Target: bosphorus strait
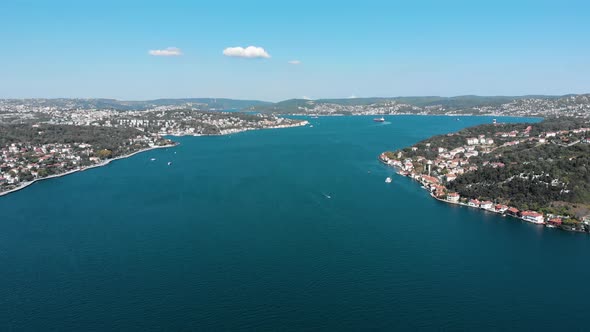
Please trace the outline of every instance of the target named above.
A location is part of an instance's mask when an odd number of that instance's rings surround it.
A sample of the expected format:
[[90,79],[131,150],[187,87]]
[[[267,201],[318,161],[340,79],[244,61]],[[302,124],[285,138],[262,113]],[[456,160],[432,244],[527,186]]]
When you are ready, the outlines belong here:
[[[569,330],[578,328],[585,318],[586,284],[590,274],[585,257],[590,248],[590,239],[585,235],[563,232],[484,212],[438,202],[408,178],[400,177],[376,159],[380,152],[406,147],[429,137],[492,121],[490,117],[408,116],[385,116],[384,123],[375,123],[370,116],[305,118],[314,126],[265,130],[213,137],[172,137],[180,145],[140,153],[87,171],[36,183],[25,189],[0,198],[0,285],[0,326],[7,330],[353,330],[368,329]],[[503,122],[539,122],[534,118],[497,118]],[[390,184],[383,182],[388,175],[394,179]]]

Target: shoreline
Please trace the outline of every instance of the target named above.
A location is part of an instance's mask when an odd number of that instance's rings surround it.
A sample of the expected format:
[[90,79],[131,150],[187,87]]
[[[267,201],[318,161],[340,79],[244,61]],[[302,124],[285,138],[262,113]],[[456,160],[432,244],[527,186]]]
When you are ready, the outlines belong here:
[[[550,224],[545,222],[541,223],[532,222],[521,217],[509,214],[494,210],[484,209],[480,207],[468,205],[469,204],[458,202],[454,202],[441,198],[437,197],[425,186],[429,185],[407,175],[401,174],[398,169],[395,167],[397,175],[408,178],[421,184],[421,188],[428,191],[430,197],[438,201],[443,203],[465,207],[472,208],[486,212],[497,214],[503,217],[509,217],[531,224],[541,226],[545,228],[554,228],[560,230],[577,233],[588,233],[583,231],[568,229]],[[392,167],[389,165],[384,163],[388,167]],[[384,162],[379,159],[382,163]],[[550,227],[549,225],[554,226]]]
[[283,114],[277,113],[277,116],[285,117],[290,116],[320,117],[325,117],[360,116],[429,116],[452,117],[500,117],[523,118],[533,118],[544,119],[543,115],[517,115],[495,114],[429,114],[407,113],[403,113],[389,114],[385,113],[365,114],[343,114],[339,113],[335,114],[329,114],[307,113],[303,114],[299,113],[295,114]]
[[144,149],[139,150],[129,154],[120,156],[103,161],[93,165],[81,168],[70,170],[66,172],[52,175],[27,182],[23,183],[17,187],[0,193],[0,197],[22,190],[32,185],[37,182],[65,176],[79,172],[82,172],[94,168],[102,167],[107,165],[114,161],[131,157],[137,154],[152,150],[164,148],[175,147],[180,143],[173,144],[160,146],[149,147]]
[[[164,148],[174,147],[180,144],[176,142],[174,144],[150,147],[136,151],[132,153],[105,160],[93,165],[75,169],[62,173],[50,175],[46,177],[35,179],[31,181],[21,183],[18,187],[6,191],[0,192],[0,197],[22,190],[32,185],[37,182],[65,176],[79,172],[82,172],[93,168],[102,167],[107,165],[114,161],[131,157],[137,154],[152,150]],[[288,125],[283,125],[261,128],[251,128],[237,129],[236,131],[226,132],[222,132],[218,134],[203,135],[197,134],[181,134],[183,135],[168,134],[160,135],[163,136],[179,137],[188,136],[198,137],[213,136],[224,136],[249,131],[265,129],[277,129],[308,126],[309,122],[305,120],[296,124]]]
[[184,134],[164,134],[160,133],[159,135],[163,136],[178,137],[190,136],[195,137],[206,137],[225,136],[244,132],[251,131],[263,130],[272,129],[282,129],[289,128],[302,127],[306,126],[310,124],[306,119],[296,124],[288,125],[270,126],[272,127],[256,128],[250,127],[239,129],[228,129],[225,131],[222,130],[219,134],[192,134],[188,133]]

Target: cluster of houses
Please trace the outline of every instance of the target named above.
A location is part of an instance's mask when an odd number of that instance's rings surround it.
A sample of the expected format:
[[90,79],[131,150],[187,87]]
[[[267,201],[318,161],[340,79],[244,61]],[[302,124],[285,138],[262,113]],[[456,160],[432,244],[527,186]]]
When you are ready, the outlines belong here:
[[[21,183],[36,180],[51,175],[64,173],[100,163],[101,159],[96,154],[95,148],[89,144],[83,143],[61,144],[48,144],[12,143],[0,148],[0,193],[9,190],[19,187]],[[140,148],[152,147],[156,145],[155,138],[147,136],[138,136],[121,145],[124,152],[131,152]]]
[[[497,213],[508,215],[519,218],[532,223],[543,224],[546,222],[545,218],[543,214],[535,211],[519,211],[517,208],[508,206],[503,204],[496,204],[493,202],[488,200],[482,201],[475,199],[462,198],[459,193],[448,191],[445,186],[441,185],[439,179],[433,176],[423,175],[409,174],[409,176],[423,184],[431,193],[435,197],[440,200],[444,200],[450,203],[463,205]],[[561,219],[557,218],[547,219],[547,222],[555,224],[561,224]]]
[[[436,148],[437,157],[432,160],[419,156],[403,158],[404,154],[400,151],[396,154],[386,153],[380,154],[380,160],[389,165],[398,168],[401,175],[408,176],[422,183],[425,188],[429,189],[435,198],[456,204],[460,204],[518,218],[532,223],[554,225],[561,225],[562,217],[546,216],[536,211],[520,211],[516,208],[500,204],[496,204],[491,201],[481,201],[461,196],[457,193],[448,191],[443,184],[451,182],[464,173],[477,170],[479,166],[471,163],[469,159],[478,155],[493,152],[499,145],[493,139],[480,134],[480,136],[467,138],[464,145],[450,150],[440,147]],[[505,142],[500,146],[515,145],[525,141],[533,139],[541,143],[546,143],[547,139],[564,137],[568,135],[578,135],[590,132],[590,128],[582,128],[541,133],[538,137],[529,138],[533,126],[529,126],[523,131],[498,132],[494,134],[501,142],[517,136],[517,140]],[[484,161],[481,166],[497,168],[505,167],[504,163]],[[415,146],[411,148],[413,155],[419,154],[419,148]],[[431,143],[426,143],[426,149],[432,150]],[[590,141],[590,139],[586,139],[582,142]]]
[[13,143],[0,149],[0,187],[8,185],[15,185],[22,181],[37,178],[46,174],[42,169],[53,168],[73,168],[78,166],[83,158],[91,153],[91,146],[87,144],[71,145],[73,144],[45,144],[37,146],[24,143]]
[[[479,208],[487,211],[510,215],[534,223],[541,224],[545,223],[545,219],[542,213],[534,211],[520,211],[514,207],[510,207],[506,205],[500,204],[495,204],[488,200],[484,201],[480,201],[476,199],[469,199],[465,205],[476,208]],[[457,204],[465,204],[461,202],[461,198],[459,194],[454,192],[450,192],[446,194],[445,199],[449,202]],[[561,219],[559,219],[559,224],[561,224]]]
[[[432,161],[422,156],[403,158],[403,152],[398,152],[397,156],[392,157],[382,153],[380,159],[384,162],[400,169],[402,174],[407,175],[417,173],[415,170],[418,164],[424,165],[425,169],[420,172],[430,175],[434,171],[439,175],[440,179],[449,182],[453,181],[459,176],[467,172],[479,170],[480,165],[470,164],[470,158],[490,153],[500,147],[517,145],[521,143],[533,140],[541,144],[547,143],[547,140],[553,137],[560,140],[559,142],[569,144],[586,143],[590,143],[590,138],[576,139],[569,135],[577,135],[578,137],[590,131],[590,128],[582,128],[541,133],[538,137],[529,137],[533,126],[528,126],[523,131],[513,130],[509,132],[498,132],[494,134],[502,141],[499,143],[483,134],[476,137],[472,137],[466,138],[464,145],[449,150],[442,147],[436,148],[437,156]],[[481,166],[500,168],[505,167],[505,163],[484,161]],[[410,149],[417,154],[419,152],[419,148],[415,146]],[[506,142],[507,138],[518,137],[518,139]],[[426,149],[431,149],[431,143],[426,143]]]

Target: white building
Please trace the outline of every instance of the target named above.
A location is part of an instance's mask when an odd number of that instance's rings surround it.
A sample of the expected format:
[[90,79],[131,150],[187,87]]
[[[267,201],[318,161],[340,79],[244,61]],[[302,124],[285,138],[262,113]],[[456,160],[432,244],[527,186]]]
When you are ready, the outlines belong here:
[[448,193],[447,196],[447,200],[451,202],[455,202],[455,203],[459,201],[460,197],[461,196],[457,193]]

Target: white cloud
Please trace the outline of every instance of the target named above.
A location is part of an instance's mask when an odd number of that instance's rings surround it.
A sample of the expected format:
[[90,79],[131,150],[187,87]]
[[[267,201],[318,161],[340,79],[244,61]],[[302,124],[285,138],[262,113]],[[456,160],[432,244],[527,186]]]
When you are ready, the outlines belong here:
[[241,47],[229,47],[223,50],[223,55],[231,57],[254,58],[270,58],[271,56],[261,47],[249,46],[245,48]]
[[179,48],[173,47],[169,47],[165,49],[154,50],[150,50],[148,53],[153,56],[179,56],[183,54],[182,52]]
[[297,65],[301,64],[301,61],[299,60],[292,60],[287,62],[292,65]]

